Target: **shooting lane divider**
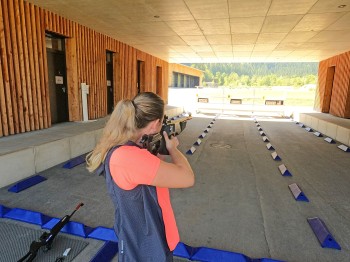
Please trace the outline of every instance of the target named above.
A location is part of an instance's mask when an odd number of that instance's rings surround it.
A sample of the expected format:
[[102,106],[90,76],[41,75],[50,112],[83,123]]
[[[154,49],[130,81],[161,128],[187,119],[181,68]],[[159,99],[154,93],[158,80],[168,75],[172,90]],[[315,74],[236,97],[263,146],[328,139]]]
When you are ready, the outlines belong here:
[[118,239],[116,235],[114,230],[112,228],[108,228],[99,226],[92,230],[92,232],[86,237],[91,238],[106,241],[111,241],[118,242]]
[[317,238],[322,248],[331,248],[341,250],[340,246],[334,238],[323,221],[319,218],[318,217],[314,217],[312,218],[307,218],[307,220],[309,224]]
[[267,136],[263,136],[263,138],[262,138],[264,142],[269,142],[269,140]]
[[196,151],[196,148],[193,146],[185,153],[191,155]]
[[272,152],[274,153],[271,153],[272,158],[276,161],[280,161],[282,159],[278,156],[277,152]]
[[96,262],[107,261],[111,261],[115,256],[118,252],[118,243],[113,241],[107,241],[99,250],[97,254],[89,261],[92,262]]
[[[83,237],[85,238],[92,232],[93,228],[87,226],[81,223],[72,221],[70,221],[61,229],[61,233],[62,232],[70,234],[77,236]],[[58,218],[52,218],[52,219],[41,227],[44,229],[51,229],[61,220]]]
[[289,170],[288,170],[284,164],[283,164],[278,167],[280,171],[282,176],[292,176],[292,175]]
[[288,186],[293,195],[295,199],[295,200],[300,201],[310,202],[309,201],[308,199],[296,183],[293,183]]
[[46,178],[39,175],[35,175],[35,176],[30,177],[22,180],[18,182],[12,186],[7,190],[10,192],[17,193],[22,191],[28,188],[47,180]]
[[[321,219],[317,217],[307,218],[309,224],[317,238],[322,248],[331,248],[341,250],[340,245],[336,241],[328,229],[325,224]],[[294,197],[298,201],[302,201],[309,202],[308,198],[305,195],[296,183],[293,183],[288,186]],[[283,164],[278,167],[283,177],[284,176],[293,176],[284,164]],[[331,137],[327,137],[323,140],[331,144],[336,143]],[[278,156],[276,151],[271,154],[275,160],[280,160],[279,156]],[[343,150],[345,149],[350,151],[346,146],[342,145],[337,147]],[[322,137],[323,135],[317,131],[313,134],[318,137]],[[299,122],[294,122],[302,128],[306,126]],[[269,141],[266,135],[263,139],[264,143],[265,142]],[[310,128],[305,128],[306,131],[310,132],[313,130]]]
[[350,152],[350,148],[349,147],[342,144],[342,145],[337,146],[337,147],[345,152]]
[[307,127],[304,129],[308,132],[313,132],[313,129],[309,127]]
[[327,136],[324,140],[329,143],[332,144],[336,143],[332,138],[328,137]]
[[12,209],[5,206],[1,205],[0,206],[0,218],[3,218],[5,214],[9,212],[9,211]]
[[197,141],[192,145],[197,145],[198,147],[201,143],[202,142],[201,139],[197,139]]
[[[319,132],[309,127],[306,127],[305,130],[309,132],[311,132],[316,131],[313,134],[318,137],[323,137],[323,135]],[[350,152],[350,147],[342,144],[340,145],[337,146],[337,147],[345,152]],[[323,140],[331,144],[335,144],[336,142],[335,140],[329,137],[327,137]],[[302,123],[296,122],[297,123],[298,123],[300,127],[305,127]]]
[[66,169],[71,169],[76,166],[81,165],[79,164],[85,163],[86,160],[85,159],[87,154],[82,154],[84,155],[81,155],[72,159],[71,159],[65,163],[62,167]]
[[[200,145],[202,141],[201,139],[203,139],[210,130],[209,128],[212,128],[212,126],[214,123],[215,122],[211,122],[203,132],[200,136],[199,135],[197,140],[190,149],[186,151],[186,154],[191,155],[196,151],[196,147],[193,146],[198,146]],[[216,120],[214,119],[213,119],[214,121]]]
[[[242,261],[249,262],[254,260],[242,254],[233,252],[216,249],[204,247],[192,247],[185,244],[180,241],[173,252],[174,256],[184,258],[193,261],[209,261],[213,262],[226,261]],[[280,260],[262,258],[255,261],[277,262],[280,262]]]
[[206,135],[206,133],[204,132],[197,138],[204,138]]
[[[109,261],[114,258],[118,251],[118,239],[113,229],[104,227],[98,227],[94,228],[88,227],[80,223],[70,221],[64,226],[60,232],[71,234],[79,237],[90,238],[105,241],[104,245],[99,250],[96,254],[90,261],[91,262]],[[227,251],[203,247],[194,248],[183,243],[180,241],[174,251],[174,256],[186,258],[190,260],[203,261],[251,261],[251,259],[243,254]],[[25,222],[31,223],[35,221],[37,225],[38,215],[41,219],[40,222],[43,229],[50,229],[60,220],[56,218],[51,218],[38,212],[15,208],[11,209],[0,204],[0,217],[3,217],[18,220]],[[261,258],[256,261],[277,262],[281,261],[267,258]],[[10,215],[12,210],[12,213],[17,215]],[[45,223],[45,222],[48,218],[49,222]],[[32,216],[34,218],[28,218]]]
[[272,143],[267,143],[269,144],[266,144],[267,149],[270,150],[274,150],[275,148],[270,144]]
[[2,217],[6,218],[20,221],[28,223],[42,226],[52,219],[52,217],[47,216],[39,212],[32,211],[24,209],[18,208],[14,208],[10,210]]
[[319,137],[323,137],[323,135],[319,132],[317,131],[313,133],[315,136]]

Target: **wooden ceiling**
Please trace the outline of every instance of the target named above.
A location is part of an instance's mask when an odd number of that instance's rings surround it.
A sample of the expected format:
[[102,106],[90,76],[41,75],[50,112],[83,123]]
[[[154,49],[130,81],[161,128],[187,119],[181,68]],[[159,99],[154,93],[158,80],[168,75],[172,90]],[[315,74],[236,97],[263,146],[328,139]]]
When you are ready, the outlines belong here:
[[350,0],[97,0],[30,0],[29,2],[93,29],[155,56],[172,63],[213,62],[282,62],[319,61],[350,50]]

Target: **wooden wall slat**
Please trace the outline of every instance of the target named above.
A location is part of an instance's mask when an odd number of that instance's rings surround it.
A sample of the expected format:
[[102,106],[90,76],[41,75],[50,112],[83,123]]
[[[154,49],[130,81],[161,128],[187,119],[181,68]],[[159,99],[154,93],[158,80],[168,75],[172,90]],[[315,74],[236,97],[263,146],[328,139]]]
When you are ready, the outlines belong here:
[[80,120],[79,109],[79,99],[78,94],[79,96],[78,87],[77,62],[76,53],[76,39],[74,38],[70,38],[66,39],[66,53],[67,61],[66,60],[67,67],[67,84],[68,100],[69,112],[71,112],[69,116],[69,120],[72,121],[76,121]]
[[42,24],[40,8],[36,7],[35,6],[36,21],[37,35],[38,53],[40,78],[41,88],[43,114],[43,118],[44,128],[48,128],[49,126],[49,120],[51,117],[50,111],[50,107],[47,106],[48,97],[47,95],[48,91],[48,87],[45,78],[47,75],[44,64],[47,64],[46,54],[45,41],[45,30],[41,29]]
[[37,95],[38,113],[39,129],[41,129],[45,128],[44,125],[43,113],[41,87],[40,76],[39,65],[38,44],[36,25],[36,14],[34,5],[30,5],[30,14],[32,31],[33,45],[34,70],[35,71],[31,74],[35,74],[36,83],[35,87],[35,91]]
[[11,40],[9,14],[11,11],[8,6],[8,4],[6,0],[2,0],[3,16],[3,22],[5,31],[4,32],[6,43],[6,50],[8,66],[9,79],[11,96],[14,126],[15,133],[19,133],[21,132],[20,127],[18,111],[18,107],[19,107],[17,99],[17,94],[15,80],[15,72],[13,58],[12,44]]
[[26,131],[25,125],[24,106],[24,100],[22,87],[20,65],[19,48],[17,43],[16,24],[16,19],[17,13],[14,6],[15,1],[9,0],[8,3],[10,23],[10,27],[16,30],[11,30],[10,33],[13,53],[12,56],[14,67],[14,74],[16,87],[17,97],[17,102],[19,119],[18,126],[19,124],[19,129],[22,133]]
[[41,45],[43,58],[42,57],[43,75],[44,79],[43,77],[44,84],[43,88],[45,92],[45,100],[44,109],[46,113],[47,128],[51,126],[51,114],[50,103],[49,88],[48,69],[47,60],[46,41],[45,30],[44,23],[45,25],[44,16],[44,10],[40,8],[39,10],[40,14],[41,38],[41,42],[40,40]]
[[6,50],[5,36],[3,18],[3,14],[2,3],[0,0],[0,56],[1,60],[0,67],[1,74],[0,79],[0,88],[0,92],[1,101],[0,99],[1,106],[2,130],[2,136],[4,135],[6,136],[10,134],[14,134],[14,127],[12,109],[12,104],[10,88],[8,69],[8,65],[7,61]]
[[[168,63],[100,33],[85,27],[63,17],[22,0],[0,0],[0,37],[1,72],[0,79],[0,137],[18,133],[51,127],[50,100],[49,96],[47,58],[46,50],[45,31],[53,32],[72,39],[67,39],[66,57],[67,63],[67,86],[69,94],[69,121],[82,120],[81,97],[80,83],[85,82],[90,86],[90,93],[88,97],[88,111],[90,120],[105,116],[107,112],[106,67],[106,50],[114,51],[114,99],[114,103],[125,98],[132,98],[137,92],[136,84],[137,80],[137,59],[144,61],[144,82],[142,86],[142,90],[155,91],[156,77],[156,66],[160,65],[163,71],[168,69]],[[164,76],[162,80],[163,86],[166,81]]]
[[6,104],[4,88],[2,70],[2,62],[0,59],[0,137],[4,136],[4,132],[6,136],[7,134],[8,136],[8,129],[6,109]]
[[24,56],[23,43],[22,34],[21,21],[21,17],[19,3],[18,1],[14,1],[15,19],[15,24],[17,40],[18,57],[19,69],[19,78],[21,82],[21,89],[23,108],[24,125],[25,131],[29,131],[31,130],[30,126],[29,113],[28,102],[27,89],[27,83],[25,71],[25,65]]
[[28,2],[24,3],[25,12],[26,28],[28,40],[27,39],[28,47],[27,45],[28,50],[29,72],[30,70],[31,89],[30,93],[32,94],[33,112],[34,122],[34,129],[32,130],[37,130],[40,128],[38,116],[38,102],[36,88],[37,90],[36,76],[34,62],[34,51],[33,42],[31,20],[31,15],[30,6]]
[[23,62],[24,64],[25,74],[27,98],[27,109],[26,114],[29,119],[30,127],[29,125],[29,130],[35,130],[34,114],[32,96],[32,88],[30,79],[31,77],[31,72],[29,66],[28,42],[28,40],[26,27],[26,23],[24,7],[24,3],[23,1],[19,1],[20,17],[20,23],[21,27],[22,37],[23,41],[18,44],[22,44],[24,60]]

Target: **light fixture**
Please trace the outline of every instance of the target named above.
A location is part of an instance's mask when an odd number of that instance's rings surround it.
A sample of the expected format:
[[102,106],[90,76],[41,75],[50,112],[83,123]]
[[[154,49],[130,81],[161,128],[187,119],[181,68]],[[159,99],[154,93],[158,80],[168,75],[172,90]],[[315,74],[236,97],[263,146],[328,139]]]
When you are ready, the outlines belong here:
[[345,5],[339,5],[338,8],[345,8],[347,6]]

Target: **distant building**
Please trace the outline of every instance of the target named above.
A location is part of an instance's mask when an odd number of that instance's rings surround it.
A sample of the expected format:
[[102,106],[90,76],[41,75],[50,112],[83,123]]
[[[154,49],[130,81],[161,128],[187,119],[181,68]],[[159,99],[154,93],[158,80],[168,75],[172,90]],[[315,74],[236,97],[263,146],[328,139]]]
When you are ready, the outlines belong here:
[[190,67],[184,65],[176,64],[169,64],[169,87],[184,88],[194,88],[201,85],[203,76],[203,71],[201,70]]

